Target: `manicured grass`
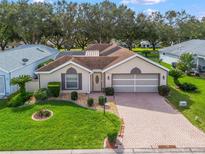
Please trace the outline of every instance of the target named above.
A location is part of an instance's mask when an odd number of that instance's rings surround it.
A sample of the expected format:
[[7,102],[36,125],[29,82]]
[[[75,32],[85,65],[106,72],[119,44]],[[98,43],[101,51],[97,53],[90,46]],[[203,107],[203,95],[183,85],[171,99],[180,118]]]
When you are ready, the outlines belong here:
[[132,51],[137,52],[151,51],[153,51],[154,52],[157,51],[161,48],[156,48],[156,50],[154,51],[153,48],[141,48],[137,47],[139,48],[133,48]]
[[[200,128],[205,132],[205,79],[197,77],[194,77],[186,76],[179,80],[182,82],[186,82],[191,83],[196,85],[199,90],[199,92],[194,93],[190,93],[184,92],[176,88],[176,87],[173,81],[172,77],[169,77],[169,85],[171,88],[171,92],[169,97],[168,98],[169,101],[180,111],[195,125]],[[187,108],[183,108],[179,107],[179,101],[181,101],[184,100],[188,102],[188,106]],[[195,120],[196,117],[198,117],[198,120]]]
[[[168,83],[171,89],[170,95],[168,98],[168,99],[172,105],[173,104],[175,107],[176,108],[194,125],[201,129],[205,132],[205,79],[203,78],[192,76],[187,76],[185,75],[184,77],[179,80],[183,83],[184,82],[186,82],[191,83],[196,85],[199,90],[199,92],[193,93],[184,92],[176,87],[171,76],[168,77]],[[179,107],[179,101],[183,101],[184,100],[188,102],[188,107],[185,108]],[[159,62],[159,58],[158,61],[155,54],[154,57],[151,53],[148,58],[155,61],[155,62]],[[160,64],[169,69],[173,68],[170,66],[172,65],[162,62]],[[198,120],[196,120],[196,117],[198,117]]]
[[[71,103],[62,101],[50,101],[46,103],[42,104],[38,104],[31,106],[22,108],[14,109],[5,107],[5,101],[0,100],[0,150],[17,150],[56,149],[90,149],[103,148],[103,142],[108,133],[114,129],[120,129],[120,122],[119,118],[112,114],[108,113],[105,115],[101,112],[96,111],[83,108]],[[53,117],[46,121],[33,121],[31,117],[33,113],[41,109],[48,109],[54,112]]]

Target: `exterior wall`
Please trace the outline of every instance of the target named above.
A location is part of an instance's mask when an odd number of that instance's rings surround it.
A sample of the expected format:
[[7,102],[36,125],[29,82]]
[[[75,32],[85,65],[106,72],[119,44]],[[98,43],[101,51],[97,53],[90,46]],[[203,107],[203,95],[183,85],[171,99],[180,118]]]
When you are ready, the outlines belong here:
[[[39,74],[40,78],[39,80],[40,82],[40,87],[43,88],[47,88],[48,82],[54,82],[52,81],[61,82],[61,75],[62,73],[66,73],[67,70],[72,67],[72,68],[76,69],[77,73],[82,73],[82,90],[75,90],[77,91],[83,93],[89,93],[90,84],[89,80],[90,78],[90,74],[89,72],[85,70],[75,66],[76,65],[70,64],[50,74]],[[69,92],[74,91],[74,90],[63,90],[63,92]]]
[[[0,76],[3,76],[5,80],[5,94],[6,96],[10,94],[10,79],[9,74],[0,70]],[[0,98],[4,97],[0,95]]]
[[166,63],[171,64],[174,62],[177,62],[179,59],[179,57],[166,54],[164,56],[163,53],[160,53],[160,59],[162,59],[162,61]]
[[197,59],[200,60],[198,62],[201,67],[201,71],[203,71],[204,73],[205,69],[205,59],[201,58]]
[[29,92],[34,92],[34,91],[39,89],[39,81],[37,80],[32,80],[32,81],[27,83],[26,86],[26,90]]
[[[129,74],[133,68],[137,67],[138,68],[142,71],[140,72],[146,74],[160,74],[160,85],[166,85],[167,83],[167,78],[168,72],[150,63],[140,58],[136,57],[135,58],[112,69],[107,71],[106,74],[106,83],[105,81],[106,87],[111,87],[112,85],[112,74]],[[109,77],[109,81],[108,79]]]
[[[34,75],[36,69],[38,65],[50,59],[54,59],[55,57],[55,55],[53,55],[48,57],[47,57],[38,61],[35,63],[29,65],[25,65],[25,66],[19,69],[12,72],[11,75],[11,79],[15,77],[17,77],[21,75],[29,75],[33,77],[34,77],[35,73]],[[11,89],[10,93],[12,93],[18,90],[18,87],[16,86],[12,86],[11,84]]]

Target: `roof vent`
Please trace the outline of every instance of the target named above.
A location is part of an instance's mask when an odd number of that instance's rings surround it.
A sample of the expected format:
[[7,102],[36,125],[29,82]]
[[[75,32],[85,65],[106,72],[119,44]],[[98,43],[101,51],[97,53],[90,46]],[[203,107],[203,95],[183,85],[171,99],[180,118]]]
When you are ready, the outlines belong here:
[[23,63],[21,64],[26,65],[26,63],[30,60],[26,58],[23,58],[22,61]]

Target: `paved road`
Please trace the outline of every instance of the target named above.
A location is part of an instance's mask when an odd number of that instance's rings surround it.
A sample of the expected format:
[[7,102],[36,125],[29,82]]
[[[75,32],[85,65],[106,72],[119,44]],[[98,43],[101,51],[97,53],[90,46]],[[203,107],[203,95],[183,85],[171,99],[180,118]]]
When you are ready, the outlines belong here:
[[116,100],[118,109],[120,116],[124,119],[125,125],[125,132],[124,137],[122,142],[123,144],[122,148],[158,148],[159,145],[174,145],[177,147],[205,147],[205,133],[204,133],[194,126],[180,113],[175,110],[168,104],[164,100],[164,98],[155,93],[135,93],[137,94],[131,93],[120,93],[116,95]]
[[205,154],[205,148],[195,148],[191,149],[187,148],[185,149],[125,149],[111,150],[107,149],[93,150],[57,150],[39,151],[22,151],[4,152],[0,152],[0,154]]

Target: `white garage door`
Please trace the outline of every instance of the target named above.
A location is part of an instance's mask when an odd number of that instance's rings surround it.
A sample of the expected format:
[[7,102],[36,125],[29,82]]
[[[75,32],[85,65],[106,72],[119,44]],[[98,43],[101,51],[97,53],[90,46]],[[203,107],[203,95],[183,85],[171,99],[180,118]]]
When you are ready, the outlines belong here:
[[5,85],[4,76],[0,76],[0,95],[5,95]]
[[157,92],[158,90],[159,81],[158,74],[141,74],[137,75],[133,74],[116,74],[118,75],[113,75],[112,80],[112,84],[115,90],[115,92]]

